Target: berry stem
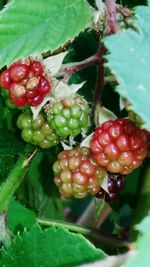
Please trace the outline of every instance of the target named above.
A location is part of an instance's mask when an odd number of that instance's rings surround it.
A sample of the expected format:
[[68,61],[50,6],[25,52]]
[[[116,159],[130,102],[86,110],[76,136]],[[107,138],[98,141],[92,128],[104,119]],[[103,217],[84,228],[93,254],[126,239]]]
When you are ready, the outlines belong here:
[[96,87],[93,99],[93,105],[91,113],[91,117],[92,121],[94,119],[97,108],[100,106],[101,99],[102,97],[102,93],[105,82],[105,76],[104,63],[103,56],[104,56],[106,52],[106,48],[103,46],[102,45],[99,51],[100,57],[101,59],[98,66],[97,67],[97,78]]
[[116,18],[116,0],[106,0],[105,2],[108,12],[108,27],[107,32],[108,36],[110,34],[116,33],[117,29]]
[[96,54],[82,61],[78,62],[63,64],[60,70],[57,75],[57,77],[64,76],[63,81],[65,83],[67,83],[70,78],[71,77],[73,73],[77,72],[87,67],[95,64],[99,64],[101,62],[102,58],[101,58],[102,56],[100,52],[98,51]]
[[29,165],[30,162],[36,152],[35,150],[33,153],[33,154],[28,157],[25,155],[21,156],[16,163],[15,167],[13,169],[8,176],[5,182],[4,181],[0,188],[0,213],[4,213],[7,209],[9,202],[11,198],[22,181],[28,169]]
[[93,230],[79,226],[78,225],[69,223],[56,221],[52,220],[49,220],[41,218],[37,218],[37,223],[39,223],[41,225],[49,227],[53,226],[58,227],[62,227],[73,232],[82,234],[83,235],[89,238],[94,240],[103,246],[106,247],[110,246],[111,247],[112,245],[116,247],[124,247],[129,248],[130,246],[130,244],[119,239],[112,237],[105,236],[101,235],[98,231],[94,230]]

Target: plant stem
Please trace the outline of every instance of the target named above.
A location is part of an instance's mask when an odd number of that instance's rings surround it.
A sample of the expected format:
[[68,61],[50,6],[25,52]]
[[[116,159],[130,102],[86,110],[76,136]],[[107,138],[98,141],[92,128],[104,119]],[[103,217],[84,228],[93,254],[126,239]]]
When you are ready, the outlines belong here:
[[49,227],[50,226],[58,227],[62,227],[73,232],[79,233],[97,242],[103,246],[108,247],[114,246],[112,247],[126,247],[126,248],[130,247],[129,243],[123,241],[119,239],[112,237],[104,236],[100,234],[99,233],[98,231],[94,230],[93,230],[79,226],[78,225],[65,222],[61,222],[52,220],[49,220],[41,218],[37,218],[37,222],[42,225],[45,226]]
[[15,166],[11,172],[8,176],[6,180],[6,181],[3,182],[0,188],[0,213],[4,213],[7,209],[9,202],[11,198],[22,181],[28,169],[28,166],[30,162],[36,151],[34,151],[32,155],[29,157],[28,157],[25,155],[21,156],[18,160]]
[[116,16],[116,0],[106,0],[106,5],[108,12],[108,28],[107,32],[108,36],[110,34],[116,33],[117,29]]
[[99,106],[101,101],[103,88],[105,83],[105,78],[104,61],[103,57],[106,52],[106,48],[103,46],[102,45],[99,51],[99,52],[101,59],[97,68],[97,78],[96,87],[93,99],[93,104],[91,113],[91,117],[92,121],[94,119],[97,107]]
[[65,83],[67,83],[70,78],[71,77],[73,73],[77,72],[87,67],[92,65],[97,64],[101,61],[101,55],[102,57],[101,52],[100,54],[99,52],[94,55],[82,61],[78,62],[63,64],[60,70],[57,75],[57,77],[64,76],[63,81]]

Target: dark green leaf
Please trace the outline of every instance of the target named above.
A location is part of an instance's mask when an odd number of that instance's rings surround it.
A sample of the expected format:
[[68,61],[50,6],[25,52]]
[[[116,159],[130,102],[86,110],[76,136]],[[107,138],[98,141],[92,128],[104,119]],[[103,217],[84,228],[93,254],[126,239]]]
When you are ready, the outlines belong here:
[[56,147],[48,150],[48,152],[41,151],[36,154],[31,164],[27,175],[25,179],[25,181],[27,188],[28,195],[27,196],[27,200],[30,200],[29,201],[28,205],[34,210],[38,213],[38,216],[52,219],[62,219],[63,217],[63,212],[60,195],[54,183],[53,179],[54,175],[52,169],[53,162],[55,161],[57,153],[57,149],[55,152]]
[[3,267],[5,266],[10,267],[15,267],[19,266],[24,267],[59,267],[71,267],[76,266],[83,263],[92,262],[99,259],[103,259],[107,256],[102,250],[97,249],[86,239],[82,235],[78,234],[71,233],[63,228],[58,228],[52,227],[46,230],[42,231],[39,226],[35,226],[28,232],[24,232],[22,236],[18,236],[14,241],[7,249],[2,251],[0,266]]
[[30,210],[26,208],[21,204],[13,199],[12,200],[9,205],[8,210],[8,221],[7,219],[8,224],[8,228],[13,231],[22,231],[24,228],[29,229],[36,223],[36,218],[35,213]]

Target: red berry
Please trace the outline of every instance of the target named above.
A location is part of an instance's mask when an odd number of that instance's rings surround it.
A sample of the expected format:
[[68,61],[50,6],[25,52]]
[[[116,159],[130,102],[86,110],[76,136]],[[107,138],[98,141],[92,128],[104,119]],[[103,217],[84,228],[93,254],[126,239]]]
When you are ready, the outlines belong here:
[[10,78],[10,74],[9,69],[7,69],[3,71],[0,76],[0,85],[5,89],[9,89],[11,83]]
[[10,75],[10,79],[14,82],[19,82],[26,78],[28,74],[29,70],[29,67],[27,65],[21,64],[16,64],[18,65],[14,65],[9,68]]
[[44,98],[42,95],[37,95],[33,98],[29,98],[28,100],[28,104],[31,106],[36,106],[42,103],[42,102]]
[[36,76],[42,76],[42,75],[44,71],[42,65],[39,61],[32,61],[30,66],[30,70],[33,71]]
[[23,105],[27,104],[27,98],[25,97],[16,97],[12,95],[10,95],[10,98],[13,103],[18,106],[25,106]]
[[41,77],[39,81],[38,88],[38,90],[39,94],[43,94],[44,95],[50,92],[50,84],[48,80],[49,79],[44,78],[46,77]]
[[36,89],[34,90],[27,90],[26,93],[26,97],[29,98],[33,98],[37,96],[37,90]]
[[108,172],[115,173],[119,173],[125,175],[131,172],[141,164],[143,159],[147,156],[147,139],[146,132],[135,126],[127,119],[118,119],[114,121],[108,121],[104,123],[96,129],[92,139],[90,143],[91,150],[95,159],[99,165],[105,167]]

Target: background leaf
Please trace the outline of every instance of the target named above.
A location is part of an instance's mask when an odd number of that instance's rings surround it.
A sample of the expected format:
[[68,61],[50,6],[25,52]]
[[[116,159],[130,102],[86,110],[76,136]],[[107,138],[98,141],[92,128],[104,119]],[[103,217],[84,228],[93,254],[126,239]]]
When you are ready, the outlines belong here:
[[134,23],[137,28],[139,32],[134,31],[130,29],[122,31],[120,34],[110,36],[105,39],[105,44],[110,52],[106,57],[108,61],[107,65],[112,71],[116,76],[119,82],[119,85],[117,89],[120,95],[128,99],[133,106],[133,110],[145,121],[144,127],[150,130],[150,111],[149,107],[150,97],[150,93],[149,86],[150,82],[149,75],[150,69],[149,65],[150,57],[149,49],[150,37],[150,7],[141,6],[136,9],[137,12],[136,15],[137,18]]
[[9,229],[16,232],[18,231],[22,231],[24,228],[29,229],[36,223],[36,218],[35,213],[30,210],[26,208],[21,204],[13,199],[12,200],[9,205],[8,210],[7,220],[8,226]]
[[59,220],[63,219],[63,207],[61,197],[55,184],[54,184],[52,167],[55,160],[56,160],[56,156],[58,152],[58,147],[54,147],[45,151],[38,151],[33,159],[23,183],[18,191],[17,196],[19,199],[25,203],[25,205],[29,207],[37,213],[39,217],[55,219]]
[[150,226],[150,216],[147,216],[137,227],[137,228],[140,232],[141,236],[140,234],[139,237],[136,243],[137,252],[135,256],[130,258],[124,266],[125,267],[134,267],[149,266],[150,259],[150,255],[148,247],[149,249],[150,245],[150,230],[149,232]]
[[96,260],[105,258],[106,254],[102,251],[96,248],[86,239],[82,235],[78,234],[74,234],[62,228],[58,228],[52,227],[46,230],[42,231],[39,226],[35,226],[28,232],[24,232],[22,236],[18,236],[14,241],[7,249],[2,251],[0,266],[14,267],[21,266],[23,267],[30,266],[34,267],[38,266],[43,267],[71,267],[76,266],[82,263],[91,262]]
[[13,61],[21,57],[25,58],[34,53],[40,53],[48,50],[52,51],[61,46],[66,42],[73,39],[77,35],[87,27],[91,19],[91,15],[90,8],[86,0],[67,0],[63,1],[55,0],[43,0],[45,1],[37,0],[32,1],[28,0],[13,0],[1,11],[0,18],[0,52],[1,50],[0,59],[0,67],[8,65]]

